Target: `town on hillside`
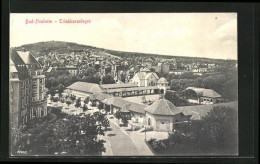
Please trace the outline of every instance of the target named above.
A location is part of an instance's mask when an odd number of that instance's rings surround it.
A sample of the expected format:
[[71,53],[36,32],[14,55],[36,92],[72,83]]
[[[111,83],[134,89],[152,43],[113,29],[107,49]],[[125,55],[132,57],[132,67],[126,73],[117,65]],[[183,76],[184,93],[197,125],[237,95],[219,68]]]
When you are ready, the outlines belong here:
[[[237,60],[229,60],[159,55],[143,55],[109,50],[60,42],[51,41],[11,48],[10,55],[10,119],[12,155],[17,156],[40,155],[63,156],[79,155],[86,156],[156,156],[211,155],[236,155],[238,146],[237,132],[238,89]],[[60,49],[59,43],[65,46]]]

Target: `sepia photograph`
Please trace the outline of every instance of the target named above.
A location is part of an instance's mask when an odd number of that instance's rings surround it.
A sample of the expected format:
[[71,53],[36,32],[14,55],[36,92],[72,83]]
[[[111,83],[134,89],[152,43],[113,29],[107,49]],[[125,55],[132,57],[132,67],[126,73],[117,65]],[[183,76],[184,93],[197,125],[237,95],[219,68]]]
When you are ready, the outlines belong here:
[[203,13],[10,13],[9,96],[9,144],[10,156],[15,157],[56,156],[60,157],[69,156],[168,156],[239,156],[238,129],[238,49],[237,12],[215,12]]

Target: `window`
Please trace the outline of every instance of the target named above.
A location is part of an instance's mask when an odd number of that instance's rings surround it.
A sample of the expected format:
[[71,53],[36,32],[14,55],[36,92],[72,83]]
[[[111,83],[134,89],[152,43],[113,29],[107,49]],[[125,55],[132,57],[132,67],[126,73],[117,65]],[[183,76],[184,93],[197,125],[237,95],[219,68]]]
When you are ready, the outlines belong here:
[[161,122],[161,124],[164,124],[164,122]]
[[152,119],[148,118],[148,125],[151,125],[151,120]]
[[24,82],[21,82],[21,88],[24,88]]
[[37,75],[36,74],[36,72],[31,72],[31,76]]

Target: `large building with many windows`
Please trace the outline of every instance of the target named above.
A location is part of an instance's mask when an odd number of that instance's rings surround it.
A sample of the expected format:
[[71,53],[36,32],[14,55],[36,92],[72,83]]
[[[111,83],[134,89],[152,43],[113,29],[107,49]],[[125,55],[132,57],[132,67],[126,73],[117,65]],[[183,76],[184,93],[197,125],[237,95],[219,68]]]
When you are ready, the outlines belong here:
[[45,94],[45,77],[43,74],[43,70],[40,65],[35,58],[30,52],[24,50],[18,51],[11,51],[10,72],[10,119],[12,128],[18,128],[22,125],[26,123],[30,119],[37,117],[41,117],[47,115],[47,104]]

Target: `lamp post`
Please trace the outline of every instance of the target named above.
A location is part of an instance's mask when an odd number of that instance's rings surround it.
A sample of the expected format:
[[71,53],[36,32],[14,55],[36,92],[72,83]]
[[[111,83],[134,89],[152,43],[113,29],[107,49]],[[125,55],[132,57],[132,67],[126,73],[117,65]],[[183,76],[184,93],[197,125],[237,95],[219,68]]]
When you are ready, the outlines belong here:
[[145,142],[146,140],[146,124],[145,126]]
[[147,124],[146,117],[146,110],[145,113],[145,142],[146,140],[146,128]]

